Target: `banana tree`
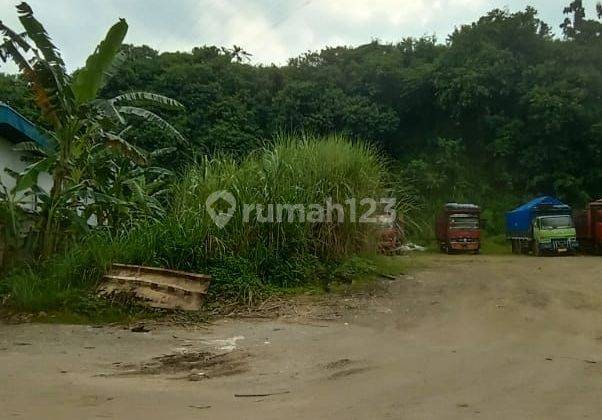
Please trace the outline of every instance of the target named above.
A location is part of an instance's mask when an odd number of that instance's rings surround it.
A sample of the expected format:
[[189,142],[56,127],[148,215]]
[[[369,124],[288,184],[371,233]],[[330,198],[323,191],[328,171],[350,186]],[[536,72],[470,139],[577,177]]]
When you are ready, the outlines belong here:
[[[36,238],[32,235],[27,235],[27,230],[33,228],[34,218],[33,212],[26,211],[27,205],[32,200],[33,191],[29,191],[25,194],[18,193],[16,186],[8,187],[0,181],[0,267],[2,267],[5,254],[13,255],[27,247],[28,241],[35,241]],[[16,178],[18,175],[14,173],[9,173]]]
[[[82,195],[80,201],[89,203],[81,215],[86,219],[94,217],[98,226],[116,231],[131,227],[135,223],[146,219],[157,219],[164,215],[163,203],[167,192],[167,185],[173,175],[170,171],[163,168],[140,164],[121,153],[115,153],[111,150],[107,149],[88,155],[89,162],[85,164],[93,173],[94,184],[90,184],[87,189],[81,191]],[[171,149],[161,149],[150,153],[140,150],[135,151],[145,161],[153,160],[156,156],[174,151]]]
[[161,95],[145,92],[131,92],[108,99],[98,98],[98,93],[125,58],[121,47],[129,26],[122,18],[110,28],[104,39],[86,61],[85,66],[73,75],[69,75],[59,52],[41,23],[36,19],[30,6],[24,2],[16,6],[19,20],[25,31],[18,33],[0,22],[0,33],[2,40],[0,47],[0,59],[4,62],[10,59],[15,62],[34,93],[35,102],[48,126],[49,146],[44,150],[35,150],[37,146],[30,144],[21,145],[38,154],[38,159],[21,174],[21,188],[26,189],[36,184],[38,174],[45,171],[52,175],[53,185],[41,213],[43,220],[43,254],[47,256],[56,249],[57,241],[68,218],[64,214],[86,206],[87,202],[81,202],[81,190],[99,184],[99,180],[88,178],[89,172],[80,166],[88,154],[97,152],[104,147],[121,153],[135,163],[144,164],[144,155],[123,137],[128,117],[142,118],[163,128],[178,141],[184,140],[181,134],[159,115],[142,106],[149,103],[176,109],[184,108],[179,102]]

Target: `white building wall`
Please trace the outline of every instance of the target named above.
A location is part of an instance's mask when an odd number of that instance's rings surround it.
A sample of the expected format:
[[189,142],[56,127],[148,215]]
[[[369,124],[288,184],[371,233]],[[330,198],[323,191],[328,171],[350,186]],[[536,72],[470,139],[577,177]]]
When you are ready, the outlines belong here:
[[[14,178],[7,174],[4,169],[9,168],[17,172],[21,172],[29,165],[21,160],[21,154],[14,150],[14,144],[6,139],[1,137],[0,138],[0,179],[5,186],[10,189],[16,184]],[[52,180],[50,175],[46,173],[41,173],[38,179],[38,185],[43,189],[49,192],[52,185]]]
[[0,136],[0,179],[4,185],[10,189],[15,185],[14,179],[4,171],[5,168],[9,168],[20,173],[26,166],[26,164],[20,160],[20,154],[13,150],[14,144]]

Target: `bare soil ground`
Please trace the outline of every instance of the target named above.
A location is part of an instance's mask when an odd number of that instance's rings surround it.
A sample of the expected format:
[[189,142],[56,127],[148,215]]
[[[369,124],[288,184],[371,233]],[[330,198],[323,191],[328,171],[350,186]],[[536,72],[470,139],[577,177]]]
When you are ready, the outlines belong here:
[[126,328],[34,324],[0,325],[0,418],[42,418],[81,419],[103,418],[186,419],[206,418],[277,419],[283,418],[398,419],[553,419],[600,418],[602,403],[602,257],[541,258],[512,256],[449,256],[423,255],[424,267],[389,284],[389,292],[370,298],[337,298],[336,304],[300,305],[290,314],[268,320],[223,318],[208,326],[151,325],[149,332],[133,332]]

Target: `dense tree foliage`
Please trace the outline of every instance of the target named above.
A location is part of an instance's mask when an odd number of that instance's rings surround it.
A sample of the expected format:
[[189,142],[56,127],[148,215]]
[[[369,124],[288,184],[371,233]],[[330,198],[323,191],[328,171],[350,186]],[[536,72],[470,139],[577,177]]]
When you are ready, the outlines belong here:
[[[442,43],[433,38],[405,39],[396,44],[383,44],[377,41],[358,47],[333,47],[291,59],[286,66],[252,66],[239,48],[198,47],[189,52],[159,53],[146,46],[127,46],[128,59],[104,88],[102,97],[111,97],[127,91],[148,90],[181,100],[188,112],[166,114],[190,143],[179,145],[179,157],[162,163],[178,169],[200,154],[226,153],[243,156],[280,131],[302,131],[320,134],[335,132],[375,142],[393,157],[405,175],[412,179],[421,196],[453,200],[510,197],[517,202],[533,194],[550,193],[577,205],[602,194],[602,25],[599,19],[602,7],[588,13],[580,0],[573,0],[564,10],[567,19],[561,25],[563,37],[555,37],[549,25],[541,21],[532,7],[516,13],[495,9],[472,24],[459,27]],[[23,83],[9,75],[0,79],[0,97],[30,115]],[[174,145],[161,129],[142,123],[131,140],[148,150]]]

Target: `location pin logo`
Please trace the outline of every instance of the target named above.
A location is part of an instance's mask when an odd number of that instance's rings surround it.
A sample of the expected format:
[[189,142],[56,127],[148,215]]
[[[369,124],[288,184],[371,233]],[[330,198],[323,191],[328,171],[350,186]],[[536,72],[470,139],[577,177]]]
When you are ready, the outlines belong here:
[[[206,209],[209,215],[215,224],[220,228],[224,228],[233,216],[236,209],[236,200],[234,196],[228,191],[223,190],[221,191],[217,191],[209,195],[205,203]],[[215,203],[221,199],[230,205],[227,212],[217,212],[214,207]]]

